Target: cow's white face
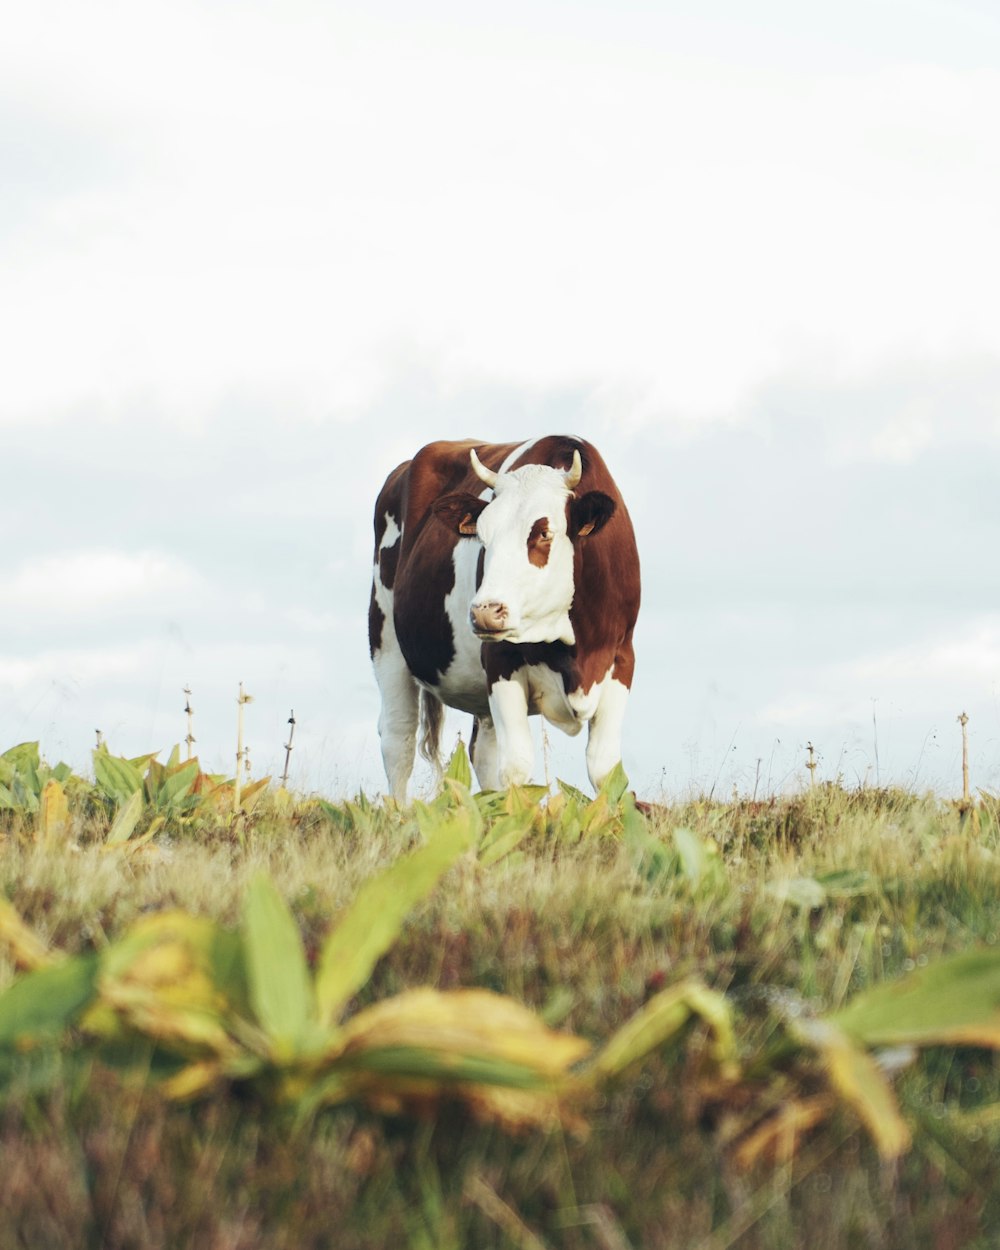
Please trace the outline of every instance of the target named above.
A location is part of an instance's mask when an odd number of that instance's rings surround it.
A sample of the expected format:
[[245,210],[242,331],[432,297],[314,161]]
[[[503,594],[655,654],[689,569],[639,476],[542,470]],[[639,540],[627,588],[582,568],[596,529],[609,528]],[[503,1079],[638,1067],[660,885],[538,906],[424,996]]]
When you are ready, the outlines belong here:
[[470,606],[470,627],[482,640],[518,643],[576,642],[569,612],[574,599],[574,544],[601,527],[615,510],[612,499],[598,491],[576,498],[566,471],[543,465],[529,465],[498,475],[493,483],[494,497],[489,501],[466,494],[444,496],[433,505],[437,517],[464,536],[476,536],[484,547],[483,579]]
[[477,517],[477,535],[485,548],[483,580],[469,610],[473,631],[481,638],[523,643],[561,641],[571,645],[575,640],[569,614],[573,599],[573,546],[567,532],[567,507],[571,492],[566,488],[564,472],[547,466],[530,465],[498,477],[494,497]]

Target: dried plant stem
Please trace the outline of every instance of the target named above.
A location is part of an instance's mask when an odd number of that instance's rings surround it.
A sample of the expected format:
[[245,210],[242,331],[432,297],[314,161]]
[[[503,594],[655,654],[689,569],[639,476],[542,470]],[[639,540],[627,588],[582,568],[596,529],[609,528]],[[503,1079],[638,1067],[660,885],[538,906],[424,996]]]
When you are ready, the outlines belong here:
[[291,709],[288,721],[290,728],[288,740],[284,745],[286,752],[283,775],[282,773],[281,784],[283,788],[287,788],[290,759],[290,755],[293,748],[293,740],[296,721],[294,715],[294,709]]
[[186,697],[185,708],[184,710],[187,718],[187,734],[185,740],[187,748],[187,760],[192,759],[192,748],[196,740],[193,734],[193,709],[191,705],[191,690],[189,686],[185,686],[184,691]]
[[815,780],[815,771],[817,767],[817,761],[815,757],[815,749],[811,741],[807,743],[808,759],[806,766],[810,774],[810,788],[813,787]]
[[967,726],[969,718],[964,710],[957,719],[961,727],[962,737],[962,803],[967,807],[970,803],[969,771],[968,756],[968,739]]
[[244,685],[241,681],[239,688],[238,705],[238,730],[236,760],[236,768],[234,786],[233,810],[234,816],[239,814],[241,806],[242,773],[247,753],[244,747],[244,709],[246,704],[252,701],[252,696],[245,693]]

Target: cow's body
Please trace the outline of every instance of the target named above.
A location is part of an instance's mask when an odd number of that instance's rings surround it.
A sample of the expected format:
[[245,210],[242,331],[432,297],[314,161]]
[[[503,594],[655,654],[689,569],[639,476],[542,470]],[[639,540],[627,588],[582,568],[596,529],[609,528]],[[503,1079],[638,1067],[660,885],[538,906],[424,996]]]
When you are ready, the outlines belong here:
[[529,781],[535,757],[527,717],[538,713],[571,735],[588,723],[587,771],[595,788],[620,759],[621,726],[634,668],[632,637],[640,599],[639,562],[630,518],[617,488],[597,450],[580,438],[549,436],[523,443],[436,442],[427,446],[388,476],[375,508],[375,568],[369,618],[371,653],[383,700],[379,728],[386,771],[393,793],[402,800],[413,765],[421,707],[423,712],[422,754],[435,760],[443,704],[473,714],[472,759],[483,788]]

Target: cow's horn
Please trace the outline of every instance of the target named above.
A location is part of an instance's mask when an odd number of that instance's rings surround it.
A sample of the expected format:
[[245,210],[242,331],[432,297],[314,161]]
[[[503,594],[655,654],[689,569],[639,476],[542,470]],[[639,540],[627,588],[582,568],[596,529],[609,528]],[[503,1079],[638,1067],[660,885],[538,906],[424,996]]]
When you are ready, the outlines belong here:
[[489,487],[495,488],[498,476],[498,474],[482,464],[477,455],[475,449],[470,449],[470,456],[472,467],[477,476]]
[[566,487],[569,491],[573,491],[579,484],[582,477],[582,462],[579,450],[574,450],[572,465],[565,473],[565,483]]

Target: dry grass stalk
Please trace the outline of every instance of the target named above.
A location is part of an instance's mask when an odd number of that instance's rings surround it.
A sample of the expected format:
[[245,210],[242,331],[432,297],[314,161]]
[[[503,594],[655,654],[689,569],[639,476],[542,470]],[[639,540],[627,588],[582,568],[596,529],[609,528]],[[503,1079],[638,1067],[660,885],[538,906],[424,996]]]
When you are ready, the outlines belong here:
[[246,704],[252,701],[252,696],[245,693],[244,684],[242,681],[239,686],[238,707],[238,729],[233,804],[233,811],[234,817],[239,815],[241,807],[242,773],[247,760],[248,752],[244,746],[244,709]]
[[969,769],[968,760],[968,736],[967,732],[968,716],[964,711],[957,718],[961,727],[962,737],[962,803],[966,808],[970,803]]
[[186,697],[185,708],[184,710],[187,717],[187,734],[185,740],[187,748],[187,758],[189,761],[192,757],[192,748],[196,741],[196,739],[193,734],[193,709],[191,705],[191,690],[189,686],[185,686],[184,691]]
[[290,755],[293,748],[293,740],[296,721],[294,715],[294,709],[291,709],[288,721],[290,728],[288,740],[284,745],[286,752],[283,774],[281,780],[282,787],[287,788],[290,760]]

